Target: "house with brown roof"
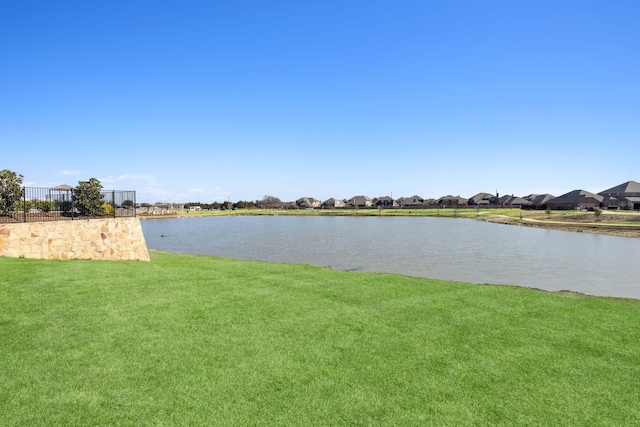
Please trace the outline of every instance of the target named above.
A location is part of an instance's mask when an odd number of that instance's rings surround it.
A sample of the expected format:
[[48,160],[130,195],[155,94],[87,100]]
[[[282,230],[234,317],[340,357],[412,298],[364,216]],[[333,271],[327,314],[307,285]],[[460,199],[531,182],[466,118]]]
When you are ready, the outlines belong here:
[[551,209],[561,210],[578,209],[590,209],[599,208],[605,197],[603,196],[583,190],[575,190],[570,192],[549,200],[546,203],[547,207]]

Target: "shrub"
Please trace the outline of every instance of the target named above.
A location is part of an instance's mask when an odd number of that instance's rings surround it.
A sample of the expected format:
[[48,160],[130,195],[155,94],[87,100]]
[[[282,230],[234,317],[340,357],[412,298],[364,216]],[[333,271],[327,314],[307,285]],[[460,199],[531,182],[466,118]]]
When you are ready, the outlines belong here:
[[598,222],[602,219],[601,218],[603,211],[601,208],[597,207],[595,208],[594,209],[594,213],[596,222]]
[[71,201],[59,201],[55,202],[55,208],[65,213],[70,213],[72,209],[73,205]]
[[36,204],[36,208],[45,213],[49,213],[50,212],[54,209],[55,203],[56,202],[52,201],[46,200],[48,201],[38,201]]
[[79,185],[73,190],[73,197],[76,207],[81,215],[99,216],[104,214],[103,207],[103,197],[101,191],[103,187],[98,179],[92,178],[88,181],[79,181]]
[[6,169],[1,171],[0,172],[0,215],[5,215],[15,210],[23,194],[22,183],[23,176],[19,175],[12,171]]
[[114,208],[111,204],[107,203],[103,203],[102,206],[102,208],[104,215],[110,216],[114,216],[115,212]]
[[22,199],[19,203],[15,204],[15,210],[19,212],[30,212],[31,210],[34,206],[33,202],[30,200],[22,201]]

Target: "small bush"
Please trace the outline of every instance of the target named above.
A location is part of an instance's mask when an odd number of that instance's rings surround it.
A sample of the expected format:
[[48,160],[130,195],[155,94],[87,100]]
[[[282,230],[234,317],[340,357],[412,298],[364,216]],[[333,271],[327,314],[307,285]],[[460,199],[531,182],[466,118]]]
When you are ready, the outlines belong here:
[[107,203],[103,203],[102,206],[102,208],[104,215],[111,216],[113,216],[115,213],[114,207],[111,204]]
[[30,212],[33,207],[33,202],[29,200],[23,201],[25,200],[20,200],[15,206],[15,210],[18,212]]
[[54,208],[55,202],[53,201],[38,201],[36,204],[36,208],[45,213],[47,213],[51,212]]
[[594,211],[595,219],[598,223],[601,219],[601,218],[603,211],[601,208],[597,207],[593,209],[595,210]]

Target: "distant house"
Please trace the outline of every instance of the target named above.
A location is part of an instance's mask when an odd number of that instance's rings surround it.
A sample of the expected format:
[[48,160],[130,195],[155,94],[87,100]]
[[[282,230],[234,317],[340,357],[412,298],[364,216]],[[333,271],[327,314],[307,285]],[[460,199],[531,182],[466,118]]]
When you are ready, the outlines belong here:
[[596,194],[583,190],[575,190],[570,192],[549,200],[546,203],[547,207],[558,210],[579,209],[593,209],[600,206],[604,199],[604,196]]
[[321,206],[322,209],[329,209],[346,208],[347,204],[345,200],[330,198],[322,203]]
[[508,195],[502,195],[504,196],[500,196],[497,200],[497,205],[502,206],[503,206],[514,196]]
[[633,209],[634,203],[627,200],[627,198],[620,196],[604,196],[603,195],[604,199],[602,203],[602,207],[609,210],[629,209]]
[[518,197],[513,195],[509,196],[503,196],[498,199],[498,205],[508,207],[529,207],[532,203],[528,200],[524,198]]
[[530,209],[546,209],[546,202],[554,198],[554,196],[550,194],[530,194],[530,195],[523,197],[527,200],[532,203],[528,206]]
[[485,206],[495,204],[496,196],[492,194],[488,193],[479,193],[474,196],[468,200],[468,204],[472,206]]
[[619,185],[603,191],[597,194],[605,197],[603,204],[604,207],[614,209],[640,209],[640,183],[633,181],[629,181]]
[[[71,203],[73,191],[73,187],[67,184],[61,184],[49,190],[49,196],[50,200],[54,201],[56,210],[67,211],[71,211]],[[68,204],[68,207],[63,206]]]
[[447,195],[438,199],[437,204],[438,206],[447,208],[448,207],[458,207],[467,206],[469,200],[458,196]]
[[318,200],[312,197],[303,197],[295,201],[296,207],[300,209],[311,209],[320,208],[322,203]]
[[360,195],[362,196],[355,196],[350,199],[347,200],[347,206],[350,208],[367,208],[372,207],[372,201],[369,197]]
[[424,199],[419,196],[415,195],[410,197],[405,197],[398,199],[398,203],[397,201],[399,207],[404,209],[411,208],[423,208],[424,206]]
[[394,199],[389,196],[382,196],[384,197],[374,198],[372,201],[372,206],[375,207],[389,208],[396,207],[398,206]]

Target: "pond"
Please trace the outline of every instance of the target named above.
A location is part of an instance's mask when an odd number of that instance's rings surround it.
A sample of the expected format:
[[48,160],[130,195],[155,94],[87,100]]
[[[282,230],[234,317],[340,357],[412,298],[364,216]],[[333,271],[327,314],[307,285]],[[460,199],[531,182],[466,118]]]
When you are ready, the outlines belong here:
[[241,259],[319,265],[335,269],[394,273],[412,276],[476,283],[509,284],[553,291],[568,290],[593,295],[640,298],[640,239],[495,224],[476,220],[450,218],[378,217],[236,216],[190,218],[146,219],[141,221],[148,248],[179,253],[201,254]]

